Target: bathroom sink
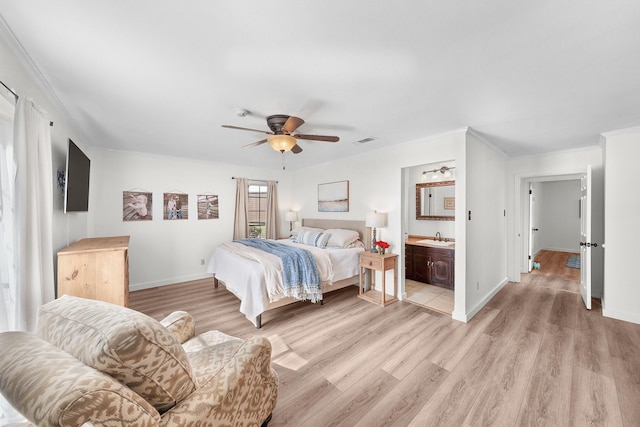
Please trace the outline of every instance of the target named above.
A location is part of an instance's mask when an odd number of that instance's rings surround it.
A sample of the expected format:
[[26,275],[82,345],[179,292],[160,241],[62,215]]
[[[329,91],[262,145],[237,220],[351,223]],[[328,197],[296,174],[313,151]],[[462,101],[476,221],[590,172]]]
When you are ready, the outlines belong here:
[[417,243],[426,244],[434,246],[452,246],[456,243],[454,242],[439,241],[428,239],[423,239],[425,240],[420,240],[415,243]]

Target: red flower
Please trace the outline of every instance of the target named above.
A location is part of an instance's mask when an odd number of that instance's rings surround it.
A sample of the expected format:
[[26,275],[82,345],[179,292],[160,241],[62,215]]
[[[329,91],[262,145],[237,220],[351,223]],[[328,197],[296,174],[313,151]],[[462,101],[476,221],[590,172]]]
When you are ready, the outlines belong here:
[[390,247],[389,243],[388,243],[384,241],[378,241],[374,242],[375,245],[380,247],[385,248],[385,249]]

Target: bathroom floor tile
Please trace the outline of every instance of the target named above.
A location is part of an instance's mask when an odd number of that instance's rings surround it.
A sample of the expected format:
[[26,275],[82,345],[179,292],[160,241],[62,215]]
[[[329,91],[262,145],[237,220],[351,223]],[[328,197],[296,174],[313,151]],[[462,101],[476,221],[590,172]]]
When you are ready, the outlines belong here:
[[447,289],[407,279],[405,283],[405,290],[407,294],[407,301],[447,314],[452,314],[454,307],[454,291]]

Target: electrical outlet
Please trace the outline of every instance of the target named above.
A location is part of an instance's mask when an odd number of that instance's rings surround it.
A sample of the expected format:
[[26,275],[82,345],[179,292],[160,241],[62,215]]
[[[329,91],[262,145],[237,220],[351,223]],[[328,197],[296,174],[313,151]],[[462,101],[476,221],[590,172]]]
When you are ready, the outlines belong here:
[[200,264],[203,265],[205,265],[205,259],[201,259],[201,260]]

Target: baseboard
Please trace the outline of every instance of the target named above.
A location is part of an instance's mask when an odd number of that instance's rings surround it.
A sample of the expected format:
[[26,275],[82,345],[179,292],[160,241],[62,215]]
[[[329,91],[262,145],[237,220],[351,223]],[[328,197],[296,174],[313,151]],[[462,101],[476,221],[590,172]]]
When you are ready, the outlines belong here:
[[195,280],[199,280],[212,277],[212,275],[207,273],[202,273],[194,275],[186,276],[153,282],[141,283],[130,285],[129,288],[130,292],[134,291],[169,285],[179,283],[191,281]]
[[630,313],[622,312],[614,310],[607,309],[606,306],[605,301],[602,301],[602,312],[603,316],[615,319],[633,323],[640,324],[640,314],[634,313]]
[[451,316],[455,319],[466,323],[470,321],[489,301],[509,282],[508,278],[504,278],[499,284],[492,289],[490,293],[485,296],[472,310],[465,314],[459,313],[455,311]]

